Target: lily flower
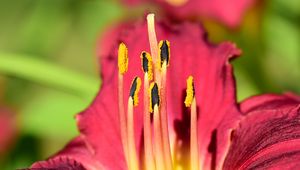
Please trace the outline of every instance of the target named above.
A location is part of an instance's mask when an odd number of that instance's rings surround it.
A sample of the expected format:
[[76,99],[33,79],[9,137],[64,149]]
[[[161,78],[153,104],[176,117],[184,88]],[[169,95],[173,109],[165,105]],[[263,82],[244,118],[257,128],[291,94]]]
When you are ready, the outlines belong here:
[[[288,164],[297,166],[292,162],[299,159],[299,143],[300,133],[298,126],[300,126],[299,115],[300,99],[296,96],[289,95],[277,96],[267,95],[251,98],[239,104],[236,101],[236,93],[232,67],[228,61],[242,53],[232,43],[226,42],[216,45],[207,42],[205,33],[200,25],[189,23],[170,25],[164,22],[155,23],[153,14],[148,14],[147,20],[133,25],[123,25],[107,34],[101,45],[103,50],[99,53],[101,64],[101,71],[103,83],[101,89],[92,104],[84,111],[76,116],[81,134],[67,145],[64,149],[48,160],[35,163],[30,167],[34,169],[47,169],[102,170],[176,170],[185,169],[198,170],[245,169],[255,167],[282,166]],[[291,158],[284,157],[284,153],[291,153]],[[284,159],[275,159],[279,156]]]
[[135,5],[147,2],[155,4],[162,8],[164,13],[174,19],[179,20],[190,19],[194,19],[200,17],[207,17],[215,19],[230,27],[235,27],[239,25],[246,11],[254,4],[254,0],[122,0],[127,4],[131,5]]

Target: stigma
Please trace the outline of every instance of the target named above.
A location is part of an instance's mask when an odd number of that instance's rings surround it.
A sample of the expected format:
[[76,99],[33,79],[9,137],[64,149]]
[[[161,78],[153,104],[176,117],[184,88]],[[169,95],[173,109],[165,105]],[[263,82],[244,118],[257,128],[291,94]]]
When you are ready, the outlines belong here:
[[[190,167],[191,170],[199,170],[201,166],[199,163],[199,159],[197,129],[197,107],[196,103],[194,78],[190,75],[187,79],[186,97],[183,103],[190,108],[191,119],[190,120],[190,165],[177,165],[174,160],[175,156],[172,153],[173,146],[171,146],[168,122],[167,93],[167,81],[168,67],[170,64],[170,42],[167,40],[162,40],[157,43],[154,22],[154,14],[147,15],[149,40],[151,52],[142,51],[140,55],[141,63],[141,70],[144,74],[143,84],[142,81],[138,76],[133,79],[129,93],[127,109],[127,112],[125,112],[124,100],[123,95],[124,83],[123,79],[129,67],[128,64],[128,50],[124,42],[119,44],[118,61],[119,77],[118,92],[120,127],[121,137],[125,159],[129,170],[176,170],[180,168]],[[143,95],[144,107],[143,116],[143,130],[144,152],[137,152],[134,132],[134,107],[138,106],[139,102],[139,95],[138,95],[142,85],[144,90]]]

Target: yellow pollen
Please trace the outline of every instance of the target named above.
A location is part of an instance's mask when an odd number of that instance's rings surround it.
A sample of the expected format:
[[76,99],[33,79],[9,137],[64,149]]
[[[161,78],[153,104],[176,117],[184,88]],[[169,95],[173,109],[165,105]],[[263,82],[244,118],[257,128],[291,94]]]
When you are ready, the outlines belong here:
[[143,71],[148,74],[148,79],[149,81],[153,80],[153,72],[152,63],[152,59],[151,55],[147,52],[143,51],[141,54],[142,63]]
[[158,48],[159,52],[158,53],[159,57],[158,62],[157,64],[160,71],[164,64],[167,66],[169,66],[170,56],[170,42],[167,40],[161,40],[159,43]]
[[140,90],[141,84],[141,79],[138,77],[137,77],[133,80],[130,91],[130,95],[133,101],[133,105],[136,106],[138,105],[139,101],[138,94]]
[[120,43],[118,51],[118,63],[119,73],[123,74],[127,72],[128,68],[128,50],[125,44],[124,43]]
[[193,101],[195,92],[194,90],[194,86],[193,77],[191,76],[189,76],[187,80],[187,86],[186,93],[186,97],[184,102],[186,107],[190,107]]

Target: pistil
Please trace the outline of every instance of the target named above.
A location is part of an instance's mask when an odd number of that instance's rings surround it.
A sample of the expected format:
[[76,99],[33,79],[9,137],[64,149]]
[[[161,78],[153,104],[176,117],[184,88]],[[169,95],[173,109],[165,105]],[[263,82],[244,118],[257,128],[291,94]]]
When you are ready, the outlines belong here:
[[129,96],[128,103],[128,111],[127,124],[128,150],[131,152],[128,152],[129,165],[129,169],[132,170],[139,170],[139,164],[137,154],[136,146],[135,142],[134,127],[134,114],[133,107],[138,105],[138,93],[140,89],[141,84],[141,80],[139,77],[135,77],[135,78],[132,83]]
[[128,163],[128,154],[127,129],[126,116],[124,106],[124,82],[123,77],[126,72],[127,72],[128,68],[128,51],[126,45],[123,43],[122,42],[119,46],[118,55],[118,67],[119,71],[118,78],[118,102],[119,118],[120,124],[121,138],[126,162]]
[[156,170],[155,165],[153,153],[152,130],[151,129],[151,118],[149,110],[149,96],[148,92],[149,88],[149,82],[153,79],[152,66],[152,59],[149,53],[145,52],[142,52],[141,56],[142,62],[142,66],[144,73],[144,138],[145,158],[145,169],[148,170]]
[[[151,54],[153,61],[154,64],[157,63],[158,57],[158,51],[157,40],[156,36],[155,25],[154,14],[148,14],[147,17],[148,35],[150,47]],[[157,67],[153,67],[154,76],[154,80],[160,85],[160,76],[159,71],[155,68]]]
[[194,86],[193,77],[191,76],[189,76],[187,80],[187,85],[185,103],[186,107],[190,107],[191,112],[190,127],[190,169],[193,170],[199,170],[199,154],[198,141],[197,122],[197,110],[195,94],[195,90]]
[[157,170],[166,170],[166,168],[164,160],[163,143],[162,138],[160,123],[160,119],[159,110],[160,102],[159,91],[157,83],[152,83],[150,86],[149,92],[150,96],[150,107],[149,105],[150,112],[153,112],[154,130],[154,140],[155,154],[155,158],[156,166]]

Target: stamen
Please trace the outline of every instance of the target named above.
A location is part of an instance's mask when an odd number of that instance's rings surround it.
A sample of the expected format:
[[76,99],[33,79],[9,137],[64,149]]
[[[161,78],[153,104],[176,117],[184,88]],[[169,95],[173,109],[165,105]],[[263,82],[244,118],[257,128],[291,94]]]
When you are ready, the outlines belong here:
[[165,40],[161,40],[159,44],[159,60],[158,65],[159,69],[161,72],[161,110],[160,108],[161,114],[161,122],[162,134],[164,150],[164,157],[166,164],[167,170],[172,170],[173,168],[173,163],[171,153],[169,136],[168,127],[167,103],[166,96],[166,78],[167,68],[169,64],[170,58],[170,45],[169,41]]
[[128,54],[126,45],[123,43],[122,42],[119,46],[118,55],[118,66],[119,70],[118,79],[118,103],[119,117],[120,125],[121,137],[124,153],[126,162],[128,163],[128,150],[127,131],[127,127],[125,110],[124,103],[124,83],[123,76],[126,72],[128,68]]
[[144,51],[143,51],[141,55],[142,61],[142,67],[145,74],[147,73],[148,77],[147,79],[150,81],[153,79],[153,75],[152,62],[152,58],[150,54]]
[[149,110],[150,108],[151,112],[154,112],[153,118],[154,124],[154,133],[155,141],[154,139],[155,154],[155,158],[156,166],[157,170],[164,170],[166,169],[165,166],[163,148],[162,137],[160,123],[159,109],[160,103],[159,91],[157,83],[151,83],[149,90],[150,100],[150,105]]
[[191,113],[190,132],[190,169],[193,170],[199,170],[199,160],[198,141],[197,122],[197,109],[195,96],[195,92],[193,78],[192,76],[189,76],[187,80],[187,87],[186,92],[187,94],[185,99],[185,103],[186,107],[191,107]]
[[142,52],[141,56],[142,62],[142,66],[144,73],[144,134],[145,162],[145,169],[148,170],[156,170],[154,159],[153,150],[152,134],[151,125],[151,118],[149,110],[149,100],[148,96],[149,96],[148,92],[149,86],[149,81],[152,80],[153,76],[152,71],[152,59],[149,53],[145,52]]
[[128,101],[128,113],[127,122],[128,130],[127,128],[128,142],[128,150],[131,152],[128,152],[129,164],[129,169],[132,170],[139,170],[139,164],[137,156],[137,152],[136,148],[134,132],[134,115],[133,106],[137,106],[138,102],[138,93],[140,89],[141,81],[139,77],[136,77],[133,81],[132,85],[131,86],[130,93]]

